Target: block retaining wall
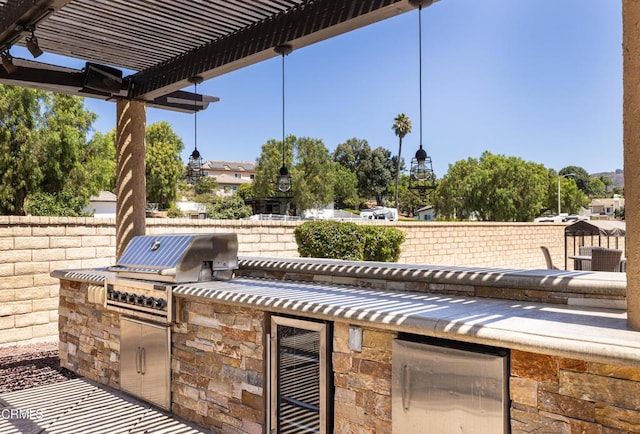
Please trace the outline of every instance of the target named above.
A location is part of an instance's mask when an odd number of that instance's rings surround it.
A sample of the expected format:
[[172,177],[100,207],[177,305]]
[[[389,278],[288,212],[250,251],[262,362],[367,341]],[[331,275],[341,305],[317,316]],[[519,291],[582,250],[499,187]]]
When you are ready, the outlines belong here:
[[[103,267],[115,263],[115,219],[0,216],[0,345],[55,339],[58,333],[58,311],[59,281],[49,276],[53,270]],[[399,262],[413,264],[453,265],[477,267],[518,268],[529,269],[546,267],[539,245],[549,246],[555,262],[560,266],[564,251],[563,224],[508,223],[486,223],[362,222],[397,227],[407,234]],[[161,219],[147,219],[147,234],[218,232],[234,232],[239,235],[239,255],[284,258],[298,257],[293,231],[300,222]]]

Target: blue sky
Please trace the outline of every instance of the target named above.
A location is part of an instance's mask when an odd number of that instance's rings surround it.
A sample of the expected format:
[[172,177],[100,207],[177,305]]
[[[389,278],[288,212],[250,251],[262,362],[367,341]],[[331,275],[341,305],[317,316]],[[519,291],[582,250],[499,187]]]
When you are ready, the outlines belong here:
[[[558,170],[568,165],[579,165],[591,173],[622,168],[622,46],[621,1],[606,0],[443,0],[423,10],[423,145],[431,157],[438,178],[445,174],[449,165],[461,159],[480,156],[483,151],[519,157]],[[419,145],[418,16],[416,10],[292,52],[286,59],[286,133],[322,139],[330,151],[353,136],[368,141],[372,148],[382,146],[397,154],[398,141],[391,128],[395,115],[405,112],[413,122],[413,132],[404,139],[402,155],[407,163]],[[198,116],[198,147],[205,159],[255,161],[267,139],[281,139],[281,61],[278,57],[207,81],[197,87],[199,92],[221,98]],[[167,120],[185,143],[184,160],[193,149],[193,115],[148,109],[148,123]],[[86,106],[99,115],[95,130],[108,131],[115,126],[115,104],[87,99]]]

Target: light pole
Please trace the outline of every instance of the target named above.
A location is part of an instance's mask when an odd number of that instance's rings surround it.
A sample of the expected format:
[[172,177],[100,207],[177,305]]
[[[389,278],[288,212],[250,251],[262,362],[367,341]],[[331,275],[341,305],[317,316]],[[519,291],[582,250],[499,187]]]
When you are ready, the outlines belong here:
[[558,178],[558,193],[557,197],[558,203],[558,217],[560,216],[561,212],[561,179],[567,177],[574,176],[577,174],[573,173],[568,173],[570,174],[559,175]]

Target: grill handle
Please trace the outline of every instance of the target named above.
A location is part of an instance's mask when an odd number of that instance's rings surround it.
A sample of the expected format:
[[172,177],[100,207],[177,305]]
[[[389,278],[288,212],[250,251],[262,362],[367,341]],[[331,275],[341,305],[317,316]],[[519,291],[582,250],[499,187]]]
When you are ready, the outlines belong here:
[[409,390],[410,374],[409,366],[405,364],[402,366],[401,377],[401,386],[402,406],[404,410],[409,410],[409,406],[410,394]]
[[177,269],[175,268],[166,268],[168,269],[164,269],[160,270],[158,274],[164,276],[176,276],[177,272]]

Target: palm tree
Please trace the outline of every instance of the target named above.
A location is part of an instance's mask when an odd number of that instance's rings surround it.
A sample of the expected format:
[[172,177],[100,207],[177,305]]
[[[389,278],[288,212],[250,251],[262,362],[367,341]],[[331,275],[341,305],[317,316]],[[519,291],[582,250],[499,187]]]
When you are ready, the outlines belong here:
[[399,137],[399,149],[398,153],[397,162],[395,182],[395,208],[398,209],[398,186],[400,166],[401,155],[402,141],[406,134],[410,133],[412,128],[410,119],[406,114],[402,113],[397,115],[394,121],[392,128],[397,136]]

